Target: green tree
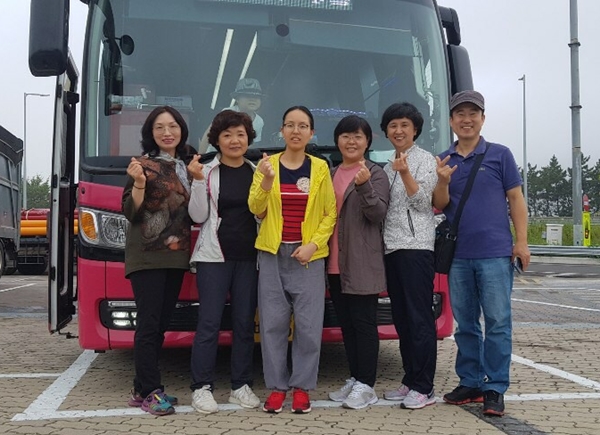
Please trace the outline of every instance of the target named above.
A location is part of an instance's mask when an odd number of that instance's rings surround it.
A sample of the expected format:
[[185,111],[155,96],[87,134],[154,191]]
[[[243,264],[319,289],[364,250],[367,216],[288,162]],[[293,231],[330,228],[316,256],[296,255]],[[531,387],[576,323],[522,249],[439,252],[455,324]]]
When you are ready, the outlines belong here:
[[567,171],[562,168],[555,155],[553,155],[548,165],[541,168],[540,173],[540,183],[542,187],[542,191],[540,195],[542,202],[541,207],[542,215],[549,216],[555,215],[562,216],[567,216],[571,214],[571,204],[572,202],[570,184],[567,178]]
[[540,180],[540,171],[536,165],[532,166],[532,165],[528,163],[528,174],[527,178],[528,182],[528,210],[530,216],[540,216],[541,212],[540,208],[543,200],[541,196],[544,191],[543,187]]
[[33,177],[27,179],[27,208],[50,208],[50,187],[48,178],[44,179],[38,174]]

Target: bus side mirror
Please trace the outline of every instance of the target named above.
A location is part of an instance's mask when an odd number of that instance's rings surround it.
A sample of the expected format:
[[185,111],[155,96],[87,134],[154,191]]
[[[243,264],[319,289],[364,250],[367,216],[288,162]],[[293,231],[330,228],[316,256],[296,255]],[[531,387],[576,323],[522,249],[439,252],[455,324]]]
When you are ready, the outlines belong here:
[[463,46],[447,45],[448,55],[451,77],[451,94],[453,94],[465,90],[473,90],[473,81],[469,55],[467,51]]
[[68,60],[69,0],[31,0],[30,19],[29,56],[29,67],[32,74],[39,77],[58,76],[66,70]]
[[440,6],[439,9],[441,22],[443,27],[446,31],[447,40],[449,44],[457,46],[461,44],[461,37],[460,26],[458,16],[454,9]]

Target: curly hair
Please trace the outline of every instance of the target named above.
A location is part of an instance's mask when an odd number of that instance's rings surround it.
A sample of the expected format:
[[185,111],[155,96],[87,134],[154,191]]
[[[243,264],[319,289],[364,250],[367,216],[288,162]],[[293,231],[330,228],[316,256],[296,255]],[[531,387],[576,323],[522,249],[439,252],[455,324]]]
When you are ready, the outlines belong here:
[[413,104],[406,102],[396,103],[389,106],[382,115],[382,120],[380,126],[386,137],[387,137],[387,126],[392,120],[405,118],[411,120],[415,128],[416,133],[413,139],[414,141],[420,136],[424,122],[423,116]]
[[160,149],[155,140],[153,134],[153,128],[157,117],[164,113],[168,113],[172,115],[175,121],[179,126],[181,130],[181,136],[180,141],[175,150],[177,156],[182,159],[186,158],[188,154],[186,143],[189,133],[188,127],[182,115],[175,109],[169,106],[161,106],[155,108],[147,117],[141,129],[141,133],[142,137],[141,144],[143,151],[150,156],[155,156],[160,153]]
[[219,151],[221,150],[218,144],[219,135],[225,130],[231,127],[243,126],[245,128],[248,138],[248,145],[251,145],[256,137],[256,133],[253,127],[252,120],[249,115],[243,112],[239,112],[228,109],[222,111],[215,116],[211,124],[207,137],[209,143]]

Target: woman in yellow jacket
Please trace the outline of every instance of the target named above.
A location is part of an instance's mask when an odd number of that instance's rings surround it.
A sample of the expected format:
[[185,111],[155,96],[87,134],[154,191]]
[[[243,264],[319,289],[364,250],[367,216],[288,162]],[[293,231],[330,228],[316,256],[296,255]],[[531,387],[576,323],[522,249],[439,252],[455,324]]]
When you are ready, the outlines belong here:
[[[287,391],[293,388],[292,413],[308,413],[311,409],[308,391],[316,388],[323,323],[325,288],[325,259],[328,255],[328,242],[336,222],[336,202],[328,165],[325,161],[306,154],[305,148],[314,133],[314,121],[311,112],[305,106],[293,106],[284,113],[281,132],[286,143],[285,151],[271,156],[264,154],[257,167],[249,194],[249,210],[262,219],[255,246],[258,250],[259,279],[258,286],[258,300],[263,368],[266,387],[272,391],[263,408],[264,412],[278,413],[282,410]],[[295,326],[292,347],[292,374],[288,372],[287,357],[289,325],[292,312]]]

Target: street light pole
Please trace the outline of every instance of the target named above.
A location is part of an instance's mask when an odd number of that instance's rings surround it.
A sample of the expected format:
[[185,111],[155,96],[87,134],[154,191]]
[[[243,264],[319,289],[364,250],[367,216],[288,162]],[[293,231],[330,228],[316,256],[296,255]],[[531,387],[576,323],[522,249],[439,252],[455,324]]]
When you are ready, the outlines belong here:
[[23,209],[27,209],[27,185],[26,156],[26,147],[27,139],[26,141],[27,131],[27,97],[32,96],[45,97],[50,96],[50,94],[30,93],[24,92],[24,111],[23,122],[24,126],[23,137],[23,145],[22,168],[22,205]]
[[523,88],[523,101],[522,105],[523,109],[523,120],[522,124],[523,136],[523,184],[524,198],[526,206],[527,213],[529,216],[528,189],[528,164],[527,157],[526,134],[526,74],[517,80],[522,81],[523,85],[522,90]]
[[572,199],[573,221],[573,246],[582,246],[583,242],[582,177],[581,130],[581,122],[580,113],[582,107],[580,101],[579,60],[578,20],[577,0],[570,0],[570,41],[569,45],[571,54],[571,106],[572,140]]

